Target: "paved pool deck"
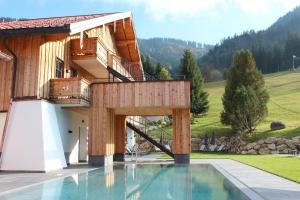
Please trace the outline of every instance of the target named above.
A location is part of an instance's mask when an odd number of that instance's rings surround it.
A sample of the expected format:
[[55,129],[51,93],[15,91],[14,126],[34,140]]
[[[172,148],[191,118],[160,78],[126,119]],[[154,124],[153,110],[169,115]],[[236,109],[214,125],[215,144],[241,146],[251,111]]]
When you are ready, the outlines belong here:
[[52,171],[47,173],[43,173],[19,172],[0,172],[0,193],[5,192],[16,190],[20,188],[26,187],[32,185],[38,184],[40,183],[58,178],[70,176],[75,174],[88,172],[88,171],[96,169],[97,168],[90,167],[86,164],[79,164],[77,165],[72,165],[65,169]]
[[234,160],[226,159],[194,159],[190,162],[195,164],[198,163],[208,163],[217,165],[219,167],[232,176],[241,183],[249,188],[260,196],[264,199],[269,200],[300,200],[300,184],[294,182],[272,174],[239,162]]
[[[300,184],[288,180],[239,162],[228,159],[192,159],[190,164],[212,164],[235,184],[242,188],[242,191],[249,194],[253,200],[258,200],[262,199],[271,200],[300,200]],[[30,173],[8,172],[0,172],[0,193],[5,192],[13,191],[23,187],[27,187],[31,185],[34,185],[57,178],[69,176],[80,173],[84,173],[96,169],[84,164],[75,165],[68,168],[47,173]],[[161,160],[159,154],[155,155],[152,154],[138,158],[138,163],[172,163],[172,160]],[[135,159],[131,160],[128,156],[125,160],[129,163],[136,163]]]

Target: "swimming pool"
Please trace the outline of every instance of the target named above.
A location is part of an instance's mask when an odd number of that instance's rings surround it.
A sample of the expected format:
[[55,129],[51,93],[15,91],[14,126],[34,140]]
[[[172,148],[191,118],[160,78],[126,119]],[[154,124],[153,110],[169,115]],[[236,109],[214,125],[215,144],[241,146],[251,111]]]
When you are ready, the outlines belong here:
[[112,199],[115,200],[124,199],[133,200],[137,199],[150,200],[166,200],[170,199],[179,200],[192,200],[196,199],[215,200],[249,200],[249,198],[236,187],[216,169],[212,165],[204,164],[181,165],[165,164],[127,164],[123,165],[115,165],[112,169],[102,168],[85,173],[79,174],[64,178],[61,178],[46,182],[14,192],[1,195],[0,199],[19,200],[49,200],[58,199],[62,200],[81,199],[95,200],[101,199],[108,200]]

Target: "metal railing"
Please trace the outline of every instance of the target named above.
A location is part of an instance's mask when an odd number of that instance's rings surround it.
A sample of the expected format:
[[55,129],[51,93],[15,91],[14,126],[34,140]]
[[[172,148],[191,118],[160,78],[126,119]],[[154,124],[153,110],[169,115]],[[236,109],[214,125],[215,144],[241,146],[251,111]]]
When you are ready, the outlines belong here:
[[[168,144],[170,148],[169,150],[171,151],[172,150],[172,146],[169,140],[166,139],[166,135],[168,135],[168,133],[162,128],[158,126],[156,126],[156,130],[158,129],[159,131],[159,142],[160,144],[165,146],[165,148]],[[147,124],[149,124],[152,122],[144,117],[141,117],[141,119],[145,122],[142,122],[135,120],[131,118],[128,120],[126,120],[134,124],[135,124],[140,127],[144,130],[145,134],[150,136],[148,132],[150,131],[146,128],[151,126]],[[158,139],[158,138],[153,138],[156,140]]]

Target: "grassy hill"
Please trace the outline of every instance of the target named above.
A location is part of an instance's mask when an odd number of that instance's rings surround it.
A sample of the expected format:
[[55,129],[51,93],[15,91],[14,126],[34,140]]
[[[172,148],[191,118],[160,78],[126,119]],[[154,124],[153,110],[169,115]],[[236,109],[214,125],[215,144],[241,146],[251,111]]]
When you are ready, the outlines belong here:
[[[292,72],[273,73],[265,76],[266,85],[270,93],[270,100],[268,104],[269,115],[259,127],[258,127],[256,136],[252,140],[273,136],[274,137],[284,137],[289,138],[300,135],[300,70]],[[222,103],[221,99],[224,92],[224,81],[220,82],[215,82],[206,84],[206,89],[209,94],[210,109],[206,116],[201,118],[197,118],[195,123],[191,125],[192,137],[202,137],[206,133],[210,135],[214,130],[217,136],[221,136],[229,134],[231,131],[230,127],[225,126],[220,123],[220,113],[222,110]],[[286,129],[275,131],[270,131],[270,123],[273,121],[281,121],[285,123],[287,127]],[[166,127],[165,129],[171,136],[171,127]],[[157,134],[155,131],[151,134]]]

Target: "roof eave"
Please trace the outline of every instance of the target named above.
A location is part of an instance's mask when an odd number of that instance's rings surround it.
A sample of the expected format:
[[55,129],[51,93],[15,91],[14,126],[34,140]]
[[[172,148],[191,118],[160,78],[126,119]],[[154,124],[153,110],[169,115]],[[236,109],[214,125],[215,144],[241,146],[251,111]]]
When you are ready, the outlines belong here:
[[73,23],[70,24],[70,35],[73,35],[81,32],[87,30],[103,25],[111,22],[126,18],[131,18],[132,16],[131,12],[123,12],[121,13],[117,13],[91,19]]
[[5,36],[10,36],[27,35],[31,35],[46,34],[50,34],[65,33],[69,33],[70,31],[70,26],[68,25],[64,25],[66,26],[54,27],[42,27],[28,28],[12,29],[8,29],[0,30],[0,35]]

